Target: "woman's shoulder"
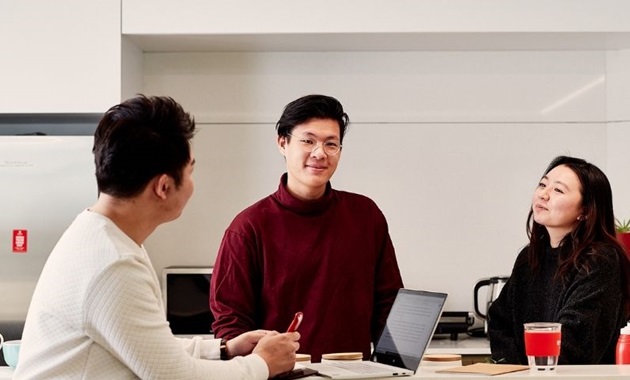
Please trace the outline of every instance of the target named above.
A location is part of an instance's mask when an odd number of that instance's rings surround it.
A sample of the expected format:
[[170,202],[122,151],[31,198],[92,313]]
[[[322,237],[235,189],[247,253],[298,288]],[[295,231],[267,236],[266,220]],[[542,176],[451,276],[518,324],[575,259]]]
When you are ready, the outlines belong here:
[[598,255],[606,258],[617,257],[620,253],[620,247],[612,243],[606,242],[600,242],[598,243],[594,243],[588,246],[586,251],[589,253]]
[[593,244],[583,251],[586,253],[582,256],[587,264],[601,266],[614,267],[618,266],[625,252],[621,251],[619,247],[610,243],[600,243],[596,244]]
[[518,264],[524,261],[527,261],[528,259],[529,245],[525,245],[525,246],[521,248],[517,256],[516,260],[516,264]]

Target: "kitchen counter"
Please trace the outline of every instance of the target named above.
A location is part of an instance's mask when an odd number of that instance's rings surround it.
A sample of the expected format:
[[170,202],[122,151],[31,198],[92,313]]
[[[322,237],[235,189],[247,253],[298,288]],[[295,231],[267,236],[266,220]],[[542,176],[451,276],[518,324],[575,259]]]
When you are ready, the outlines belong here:
[[435,338],[431,340],[427,349],[426,354],[450,354],[473,355],[478,356],[491,354],[489,342],[487,338],[483,337],[471,337],[465,334],[459,334],[458,340],[451,340],[448,338],[440,339],[442,338]]
[[[556,370],[551,372],[524,371],[502,375],[492,376],[492,378],[516,378],[539,379],[576,380],[583,380],[588,379],[593,380],[626,379],[630,378],[630,365],[586,365],[582,366],[578,365],[568,365],[564,366],[558,366]],[[462,380],[485,378],[490,378],[490,376],[469,374],[438,374],[432,371],[424,371],[420,370],[416,375],[407,378],[414,379],[434,380],[453,379],[464,379]],[[0,380],[10,380],[14,371],[8,367],[0,367]],[[310,378],[316,379],[321,377],[314,376]],[[391,380],[395,378],[382,378]]]

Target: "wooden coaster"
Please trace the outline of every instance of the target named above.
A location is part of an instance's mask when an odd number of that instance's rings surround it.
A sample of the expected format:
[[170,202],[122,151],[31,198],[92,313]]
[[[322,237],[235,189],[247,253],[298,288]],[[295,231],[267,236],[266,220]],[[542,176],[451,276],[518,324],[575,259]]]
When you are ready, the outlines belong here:
[[461,355],[457,354],[430,354],[423,356],[422,360],[424,361],[437,362],[446,362],[461,361],[462,359]]
[[360,352],[344,352],[340,353],[332,353],[324,354],[322,355],[322,359],[331,360],[360,360],[363,358],[363,354]]
[[307,354],[296,353],[296,362],[300,362],[309,361],[311,360],[311,355]]

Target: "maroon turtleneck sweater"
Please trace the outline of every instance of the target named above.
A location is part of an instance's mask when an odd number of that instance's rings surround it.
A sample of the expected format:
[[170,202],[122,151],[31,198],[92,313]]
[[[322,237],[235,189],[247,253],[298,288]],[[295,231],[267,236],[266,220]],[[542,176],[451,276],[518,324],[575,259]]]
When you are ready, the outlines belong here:
[[378,338],[397,292],[403,285],[385,218],[374,202],[365,196],[331,189],[330,182],[323,197],[319,200],[307,202],[296,199],[286,191],[286,173],[281,179],[277,192],[257,202],[238,214],[226,231],[219,250],[212,277],[210,304],[215,320],[212,326],[216,337],[232,338],[244,332],[260,328],[285,332],[297,310],[304,312],[304,319],[299,329],[301,335],[299,352],[310,354],[314,362],[320,361],[323,353],[359,351],[368,359],[370,352],[370,343]]

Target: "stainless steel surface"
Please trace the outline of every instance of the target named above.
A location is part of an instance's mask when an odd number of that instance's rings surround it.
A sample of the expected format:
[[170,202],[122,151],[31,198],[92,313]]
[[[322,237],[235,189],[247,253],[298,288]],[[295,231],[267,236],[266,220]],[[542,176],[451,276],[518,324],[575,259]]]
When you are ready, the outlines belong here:
[[[485,278],[480,280],[475,284],[474,291],[474,304],[475,314],[480,318],[484,320],[484,331],[487,335],[488,329],[488,319],[487,314],[492,302],[498,298],[504,286],[510,277],[506,276],[495,276],[493,277]],[[486,291],[486,299],[484,312],[481,311],[479,307],[479,292],[483,287],[488,287]]]

